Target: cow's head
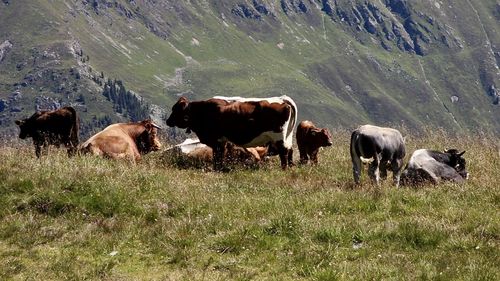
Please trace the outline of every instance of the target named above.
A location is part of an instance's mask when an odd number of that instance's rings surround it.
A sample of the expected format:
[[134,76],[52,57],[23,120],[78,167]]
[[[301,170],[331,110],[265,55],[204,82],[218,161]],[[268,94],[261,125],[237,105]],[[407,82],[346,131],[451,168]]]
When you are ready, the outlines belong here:
[[187,128],[189,123],[189,115],[188,108],[189,102],[185,97],[181,97],[177,102],[177,103],[173,105],[172,110],[172,111],[166,122],[168,126],[172,127]]
[[468,178],[468,173],[466,169],[466,160],[461,156],[466,152],[464,151],[460,152],[456,149],[448,149],[444,151],[444,152],[449,155],[449,159],[450,159],[449,165],[455,169],[460,175],[461,176],[466,179]]
[[141,125],[143,125],[145,129],[139,136],[137,139],[137,145],[140,152],[144,154],[148,153],[152,151],[156,151],[160,149],[162,145],[161,144],[158,138],[157,132],[160,127],[155,124],[150,120],[141,121]]
[[324,128],[322,129],[316,128],[314,128],[309,131],[309,133],[314,141],[317,145],[323,147],[330,146],[333,144],[331,135],[328,129]]
[[31,137],[32,126],[31,125],[29,121],[29,119],[24,119],[22,120],[17,120],[16,119],[15,124],[19,126],[20,130],[19,138],[24,139],[28,138],[26,137]]

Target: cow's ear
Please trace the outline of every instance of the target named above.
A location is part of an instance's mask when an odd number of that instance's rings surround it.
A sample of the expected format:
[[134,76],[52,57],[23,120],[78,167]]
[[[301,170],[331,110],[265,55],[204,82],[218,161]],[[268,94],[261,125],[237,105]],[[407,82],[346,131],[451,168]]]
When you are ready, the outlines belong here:
[[145,122],[144,125],[147,131],[151,131],[153,128],[153,126],[151,122]]
[[21,126],[24,122],[25,121],[19,120],[15,120],[15,124],[19,126]]
[[466,151],[464,149],[464,151],[458,154],[458,156],[462,156]]

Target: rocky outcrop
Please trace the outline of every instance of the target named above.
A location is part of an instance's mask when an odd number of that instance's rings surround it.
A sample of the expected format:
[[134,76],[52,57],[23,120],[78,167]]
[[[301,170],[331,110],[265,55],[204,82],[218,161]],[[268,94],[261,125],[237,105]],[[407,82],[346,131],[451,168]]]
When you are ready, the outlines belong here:
[[280,6],[283,12],[288,15],[292,13],[298,14],[303,13],[307,13],[310,8],[307,6],[303,0],[280,0]]
[[260,20],[263,17],[272,15],[270,11],[268,6],[264,3],[260,1],[256,0],[252,0],[252,5],[250,5],[244,2],[236,4],[231,10],[231,13],[236,16],[241,18],[248,19]]
[[492,97],[493,104],[498,105],[500,104],[500,91],[497,90],[495,86],[496,85],[491,85],[488,91],[488,95]]
[[13,47],[12,43],[8,40],[7,40],[0,44],[0,64],[3,61],[7,54],[12,48]]

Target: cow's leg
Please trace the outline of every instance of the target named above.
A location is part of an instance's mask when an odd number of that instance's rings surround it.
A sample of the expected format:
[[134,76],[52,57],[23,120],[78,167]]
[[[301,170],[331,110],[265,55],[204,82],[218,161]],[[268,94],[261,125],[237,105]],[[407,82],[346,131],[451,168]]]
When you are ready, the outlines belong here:
[[370,163],[368,172],[371,179],[373,183],[373,181],[378,185],[380,181],[380,168],[379,170],[380,164],[380,157],[376,154],[375,153],[374,159],[372,163]]
[[44,144],[42,147],[42,155],[48,155],[49,149],[49,144],[45,143]]
[[395,186],[398,187],[399,187],[400,180],[402,169],[403,163],[403,159],[393,159],[391,162],[391,167],[393,174],[393,181]]
[[282,141],[277,141],[276,144],[278,151],[280,159],[282,169],[286,169],[288,165],[288,153],[289,153],[288,149],[284,146],[284,142]]
[[353,176],[355,183],[355,184],[359,184],[360,182],[361,169],[361,165],[362,165],[360,157],[353,155],[351,155],[353,167]]
[[214,145],[213,150],[213,167],[214,171],[221,171],[223,168],[224,151],[225,143],[221,143],[217,142],[218,143]]
[[301,146],[300,148],[299,146],[300,163],[301,164],[307,164],[308,160],[309,160],[307,152],[307,149],[305,147]]
[[39,144],[34,144],[35,148],[35,154],[37,158],[40,158],[41,154],[41,145]]
[[380,179],[385,180],[387,177],[387,162],[383,161],[382,160],[379,166],[380,175]]
[[352,167],[353,172],[353,176],[355,184],[359,184],[360,182],[361,166],[362,165],[361,161],[360,152],[358,148],[357,150],[357,143],[358,143],[357,139],[357,135],[358,134],[354,133],[351,135],[350,150],[350,154],[352,162],[353,168]]
[[293,159],[293,148],[289,148],[291,149],[288,149],[288,165],[289,167],[294,166]]
[[78,143],[74,143],[76,142],[74,140],[70,138],[70,139],[65,140],[64,144],[67,149],[68,156],[70,157],[75,155],[77,149]]
[[317,157],[319,150],[320,149],[316,149],[312,151],[311,154],[311,160],[316,166],[318,163],[318,155]]

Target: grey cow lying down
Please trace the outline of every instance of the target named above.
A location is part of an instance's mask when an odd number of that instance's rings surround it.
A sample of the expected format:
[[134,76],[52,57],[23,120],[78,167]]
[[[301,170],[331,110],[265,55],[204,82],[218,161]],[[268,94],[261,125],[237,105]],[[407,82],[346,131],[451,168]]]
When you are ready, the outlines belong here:
[[425,149],[419,149],[414,152],[411,157],[401,176],[401,185],[419,185],[427,183],[437,184],[443,181],[451,181],[459,183],[464,182],[468,177],[468,173],[465,166],[466,162],[462,156],[466,151],[460,152],[455,149],[449,149],[441,152]]
[[[166,150],[164,155],[168,160],[169,162],[173,162],[179,166],[186,168],[188,167],[203,168],[209,168],[213,161],[213,149],[202,143],[196,138],[187,138],[185,141]],[[235,145],[229,142],[227,142],[224,149],[224,161],[231,165],[237,165],[254,166],[265,159],[268,149],[267,147],[259,147],[243,148]]]

